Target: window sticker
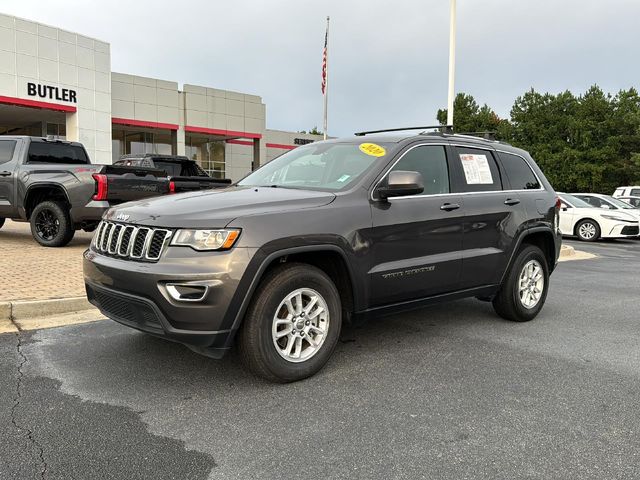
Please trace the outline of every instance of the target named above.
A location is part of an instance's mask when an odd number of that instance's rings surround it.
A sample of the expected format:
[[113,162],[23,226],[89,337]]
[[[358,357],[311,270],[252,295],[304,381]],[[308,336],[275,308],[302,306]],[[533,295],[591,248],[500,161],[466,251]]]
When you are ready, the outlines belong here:
[[337,181],[342,183],[343,182],[347,181],[350,177],[350,175],[345,174],[341,176]]
[[460,154],[460,158],[464,171],[467,184],[493,184],[493,179],[486,155],[466,154]]
[[386,150],[382,146],[372,143],[363,143],[359,145],[359,149],[364,153],[371,156],[377,157],[381,157],[386,154]]

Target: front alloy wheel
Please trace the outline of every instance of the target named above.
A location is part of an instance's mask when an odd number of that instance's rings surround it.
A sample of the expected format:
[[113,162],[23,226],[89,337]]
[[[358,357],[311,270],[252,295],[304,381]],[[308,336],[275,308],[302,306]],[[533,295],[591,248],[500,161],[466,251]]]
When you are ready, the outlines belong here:
[[330,320],[327,304],[321,294],[312,289],[300,288],[290,293],[282,300],[273,318],[272,331],[272,338],[277,352],[287,361],[296,363],[306,361],[315,355],[321,348],[326,338]]
[[284,263],[271,269],[261,281],[254,294],[237,337],[241,357],[246,366],[255,374],[270,381],[289,382],[300,380],[315,374],[326,364],[337,344],[342,324],[342,309],[340,295],[335,285],[325,272],[312,265],[300,263]]

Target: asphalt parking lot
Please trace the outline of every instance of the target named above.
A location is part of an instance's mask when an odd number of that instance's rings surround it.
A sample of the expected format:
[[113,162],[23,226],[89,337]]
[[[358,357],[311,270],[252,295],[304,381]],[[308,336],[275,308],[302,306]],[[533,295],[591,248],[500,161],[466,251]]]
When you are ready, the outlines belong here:
[[108,321],[0,336],[0,479],[61,478],[245,479],[348,478],[412,479],[421,478],[635,479],[640,477],[640,418],[637,413],[640,394],[639,287],[640,241],[617,241],[592,244],[566,242],[598,255],[598,259],[563,262],[553,276],[548,301],[540,316],[531,323],[517,324],[499,320],[488,303],[466,300],[373,321],[361,327],[346,329],[333,359],[318,376],[291,385],[272,385],[252,377],[241,368],[236,353],[219,362],[203,358],[182,347],[131,330]]

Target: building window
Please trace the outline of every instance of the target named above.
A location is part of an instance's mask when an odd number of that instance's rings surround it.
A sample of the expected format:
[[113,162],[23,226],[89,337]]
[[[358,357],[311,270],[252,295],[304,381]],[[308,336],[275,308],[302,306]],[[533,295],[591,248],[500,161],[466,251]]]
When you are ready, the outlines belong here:
[[130,154],[140,154],[149,153],[171,155],[173,150],[172,136],[170,132],[148,130],[144,130],[112,127],[112,158],[114,162],[119,159],[121,155]]
[[208,137],[204,137],[187,135],[185,138],[185,148],[186,156],[191,159],[197,161],[200,166],[213,178],[225,178],[225,157],[226,145],[225,140]]
[[47,123],[47,136],[52,136],[55,138],[62,140],[66,140],[66,125],[64,124]]

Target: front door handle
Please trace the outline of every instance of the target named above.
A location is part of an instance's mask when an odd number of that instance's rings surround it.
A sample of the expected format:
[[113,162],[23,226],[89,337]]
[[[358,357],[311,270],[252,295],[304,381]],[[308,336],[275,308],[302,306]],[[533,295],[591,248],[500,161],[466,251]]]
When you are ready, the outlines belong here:
[[1,173],[0,171],[0,176],[7,177],[5,176],[9,176],[13,173],[9,171],[2,171]]
[[441,205],[440,209],[444,211],[450,211],[455,210],[460,208],[460,206],[459,204],[451,203],[446,203],[442,205]]
[[510,206],[516,205],[520,203],[520,200],[515,198],[507,198],[509,199],[505,200],[504,204]]

